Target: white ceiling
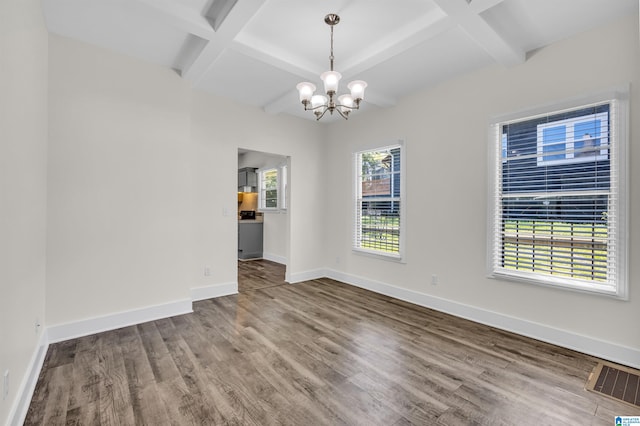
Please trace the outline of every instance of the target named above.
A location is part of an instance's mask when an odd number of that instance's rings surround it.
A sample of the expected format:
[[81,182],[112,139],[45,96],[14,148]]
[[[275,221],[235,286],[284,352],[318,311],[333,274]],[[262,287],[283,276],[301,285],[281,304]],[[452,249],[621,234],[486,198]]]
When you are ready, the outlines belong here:
[[327,13],[337,13],[342,20],[334,29],[335,69],[343,74],[340,92],[346,92],[346,82],[359,78],[368,82],[363,109],[389,107],[413,90],[433,85],[457,75],[495,63],[508,67],[524,62],[528,52],[627,15],[638,13],[638,0],[274,0],[43,0],[46,22],[51,32],[104,47],[176,70],[196,88],[258,107],[275,114],[286,113],[313,119],[313,114],[303,111],[294,85],[302,81],[309,81],[321,88],[319,74],[329,68],[330,28],[323,21]]

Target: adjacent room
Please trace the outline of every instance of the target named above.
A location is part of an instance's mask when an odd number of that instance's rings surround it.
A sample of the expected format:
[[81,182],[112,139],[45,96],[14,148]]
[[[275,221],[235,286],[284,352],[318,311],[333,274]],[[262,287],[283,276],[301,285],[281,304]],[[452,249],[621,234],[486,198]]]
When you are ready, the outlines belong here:
[[640,147],[640,38],[638,1],[416,0],[170,0],[3,0],[0,4],[0,141],[2,217],[0,239],[0,425],[92,424],[489,425],[621,424],[640,418]]

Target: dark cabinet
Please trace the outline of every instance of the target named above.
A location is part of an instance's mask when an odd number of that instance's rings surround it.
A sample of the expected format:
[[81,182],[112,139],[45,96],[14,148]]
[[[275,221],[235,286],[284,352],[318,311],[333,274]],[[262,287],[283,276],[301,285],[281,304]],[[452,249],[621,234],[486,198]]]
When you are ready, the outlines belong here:
[[263,222],[244,222],[240,221],[238,224],[238,259],[247,259],[262,258],[263,254]]
[[[248,167],[247,168],[239,169],[238,172],[238,186],[240,191],[251,192],[255,191],[258,184],[256,169]],[[249,191],[245,191],[247,187],[253,188]]]

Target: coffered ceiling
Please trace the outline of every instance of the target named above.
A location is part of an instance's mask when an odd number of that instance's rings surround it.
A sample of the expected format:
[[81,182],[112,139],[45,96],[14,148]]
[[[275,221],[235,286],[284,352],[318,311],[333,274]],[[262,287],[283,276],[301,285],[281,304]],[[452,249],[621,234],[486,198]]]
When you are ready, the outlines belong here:
[[50,32],[80,40],[174,69],[195,88],[257,107],[274,114],[286,113],[313,119],[313,114],[302,110],[295,87],[298,82],[309,81],[321,88],[320,74],[329,68],[329,28],[324,22],[324,15],[336,12],[342,20],[335,28],[335,69],[343,74],[340,92],[347,92],[346,83],[355,79],[368,81],[363,110],[389,107],[415,89],[421,89],[455,76],[495,63],[509,68],[526,61],[528,52],[627,15],[638,14],[638,0],[195,0],[43,0],[46,21]]

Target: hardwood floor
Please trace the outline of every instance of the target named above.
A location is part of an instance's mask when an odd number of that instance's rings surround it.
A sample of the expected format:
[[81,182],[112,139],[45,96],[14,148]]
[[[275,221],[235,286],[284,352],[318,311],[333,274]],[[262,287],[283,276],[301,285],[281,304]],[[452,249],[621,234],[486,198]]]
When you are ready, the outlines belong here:
[[276,262],[260,259],[261,260],[238,261],[238,291],[241,293],[251,290],[255,290],[285,284],[285,266]]
[[195,312],[50,345],[26,420],[26,425],[204,425],[231,424],[254,425],[286,424],[291,425],[550,425],[567,424],[612,425],[614,415],[640,415],[640,410],[584,390],[584,385],[597,360],[588,356],[433,311],[327,279],[321,279],[294,285],[284,284],[282,266],[265,261],[239,263],[240,294],[193,303]]

